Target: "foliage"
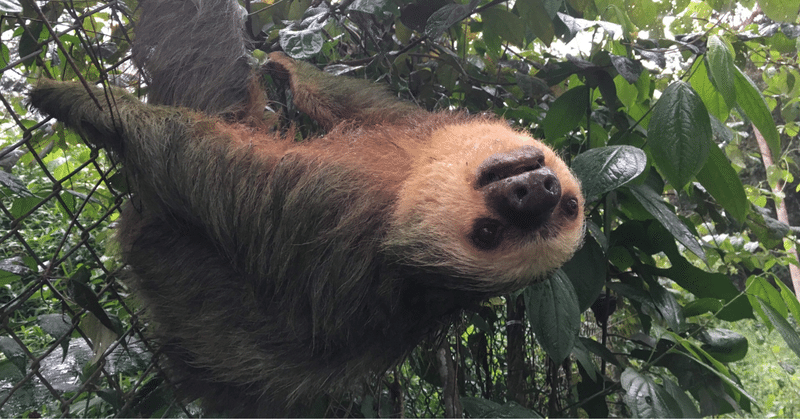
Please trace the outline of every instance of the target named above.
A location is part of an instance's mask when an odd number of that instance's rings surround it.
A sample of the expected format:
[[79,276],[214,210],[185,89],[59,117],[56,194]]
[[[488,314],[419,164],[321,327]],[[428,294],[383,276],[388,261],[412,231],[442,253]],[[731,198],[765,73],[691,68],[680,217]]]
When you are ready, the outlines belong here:
[[[443,346],[457,357],[455,370],[462,408],[468,416],[660,416],[759,415],[780,404],[780,414],[798,410],[785,402],[751,396],[754,379],[736,374],[738,364],[752,356],[752,334],[735,332],[743,320],[776,330],[791,351],[800,356],[797,322],[800,305],[786,284],[786,265],[798,262],[788,251],[795,247],[794,230],[774,219],[770,205],[785,199],[792,204],[793,189],[777,195],[768,187],[793,182],[796,151],[791,145],[800,130],[797,0],[769,1],[535,0],[500,1],[478,0],[352,0],[338,3],[282,0],[269,3],[243,3],[257,59],[278,47],[296,58],[311,61],[333,73],[374,80],[429,110],[460,108],[473,112],[492,112],[553,145],[566,157],[585,188],[588,225],[585,246],[548,281],[489,302],[454,328]],[[103,255],[110,244],[105,224],[93,224],[98,218],[113,219],[121,183],[105,169],[92,173],[77,170],[97,156],[60,128],[47,137],[21,105],[20,95],[3,93],[5,108],[0,124],[14,127],[1,146],[15,145],[24,132],[26,152],[11,173],[0,172],[2,224],[2,263],[20,255],[27,274],[2,266],[3,319],[13,319],[12,338],[0,339],[2,379],[31,370],[19,341],[32,353],[52,346],[50,325],[25,334],[43,313],[60,313],[58,291],[68,289],[74,317],[94,318],[115,337],[123,336],[128,316],[101,290],[115,267],[112,259],[81,255],[93,248]],[[38,11],[26,2],[0,0],[3,14],[0,51],[4,87],[40,77],[103,79],[139,89],[133,70],[125,66],[131,33],[127,29],[135,4],[84,2],[72,9],[59,2],[48,2]],[[384,415],[397,386],[404,392],[406,416],[442,415],[448,409],[436,346],[418,349],[405,364],[385,376],[385,390],[351,402],[349,414]],[[46,288],[40,299],[16,303],[32,280],[53,274],[69,286]],[[753,141],[753,128],[763,135],[777,165],[763,168]],[[62,239],[83,240],[68,233],[72,224],[83,225],[91,243],[67,254]],[[80,415],[123,414],[120,406],[105,399],[112,406],[71,412]],[[42,19],[60,23],[57,44]],[[163,399],[152,387],[141,386],[142,398]],[[177,414],[163,406],[141,411],[145,414]],[[34,255],[44,255],[59,265],[52,270]],[[57,343],[68,352],[70,337]],[[797,380],[787,380],[797,393]]]

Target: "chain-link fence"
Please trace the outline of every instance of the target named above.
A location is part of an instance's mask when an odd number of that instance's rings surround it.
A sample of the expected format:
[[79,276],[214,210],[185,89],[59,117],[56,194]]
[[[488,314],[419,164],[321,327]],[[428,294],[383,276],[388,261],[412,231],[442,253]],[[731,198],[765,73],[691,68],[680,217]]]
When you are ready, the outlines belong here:
[[[125,268],[119,261],[113,228],[126,193],[124,181],[102,151],[87,146],[77,134],[52,127],[54,123],[26,107],[25,91],[38,78],[81,80],[87,87],[98,81],[137,90],[140,80],[129,56],[135,3],[116,1],[22,2],[20,8],[13,2],[2,2],[0,58],[0,109],[0,167],[0,321],[0,416],[193,416],[202,413],[197,404],[176,399],[173,386],[163,372],[164,361],[147,337],[147,324],[125,284]],[[572,364],[555,365],[536,345],[523,313],[510,297],[489,303],[479,312],[467,314],[444,338],[419,347],[405,362],[383,375],[371,389],[346,402],[328,400],[324,414],[366,416],[438,416],[458,414],[471,402],[471,414],[487,407],[473,400],[505,400],[537,410],[571,415],[571,376],[579,370]]]
[[0,73],[3,132],[0,153],[2,194],[0,198],[0,283],[2,331],[0,346],[4,358],[0,366],[0,416],[122,416],[159,414],[174,415],[193,413],[187,407],[170,402],[170,388],[164,377],[158,360],[144,334],[146,327],[139,319],[139,311],[123,283],[124,269],[115,258],[114,224],[125,192],[115,185],[115,170],[102,153],[88,147],[74,134],[52,129],[53,122],[25,108],[25,97],[29,82],[40,77],[62,79],[105,80],[118,84],[137,80],[127,52],[132,36],[131,10],[122,2],[30,2],[15,10],[15,3],[4,3],[2,22],[2,69]]

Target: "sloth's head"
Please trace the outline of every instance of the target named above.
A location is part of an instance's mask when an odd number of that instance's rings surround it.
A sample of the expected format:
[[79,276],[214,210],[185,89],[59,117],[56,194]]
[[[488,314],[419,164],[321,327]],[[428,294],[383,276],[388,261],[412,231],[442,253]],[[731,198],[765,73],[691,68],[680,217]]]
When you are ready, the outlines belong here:
[[513,291],[531,283],[557,268],[569,259],[582,242],[584,232],[583,201],[579,183],[564,162],[546,145],[509,127],[502,121],[477,120],[466,123],[446,126],[434,132],[428,146],[415,152],[412,173],[401,189],[386,247],[404,263],[443,273],[447,283],[430,285],[491,293]]

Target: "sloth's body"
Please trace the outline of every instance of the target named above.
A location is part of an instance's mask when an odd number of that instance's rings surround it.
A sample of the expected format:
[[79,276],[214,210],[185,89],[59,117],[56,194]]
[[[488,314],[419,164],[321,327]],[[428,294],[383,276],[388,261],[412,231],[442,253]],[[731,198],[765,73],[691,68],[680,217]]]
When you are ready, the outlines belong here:
[[290,81],[296,106],[329,130],[326,135],[299,143],[270,132],[208,116],[183,108],[144,105],[132,97],[115,90],[113,111],[99,109],[80,85],[42,82],[31,95],[33,105],[82,132],[89,140],[110,150],[120,160],[134,196],[125,209],[119,229],[124,261],[132,267],[131,283],[145,304],[162,350],[170,357],[173,375],[191,395],[205,396],[214,410],[240,415],[296,414],[317,394],[339,390],[392,366],[424,338],[446,327],[454,314],[491,296],[518,290],[562,265],[580,244],[583,232],[583,201],[578,184],[564,163],[545,145],[497,120],[454,113],[428,113],[396,100],[369,84],[330,77],[280,54],[271,55],[271,72]]

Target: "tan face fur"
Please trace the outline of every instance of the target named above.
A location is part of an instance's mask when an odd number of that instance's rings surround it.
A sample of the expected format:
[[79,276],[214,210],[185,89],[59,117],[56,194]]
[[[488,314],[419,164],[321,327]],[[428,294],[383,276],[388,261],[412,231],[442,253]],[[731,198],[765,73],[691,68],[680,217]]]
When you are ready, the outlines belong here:
[[[443,268],[455,277],[463,278],[462,282],[442,285],[478,291],[507,291],[521,288],[557,268],[568,260],[581,243],[584,234],[583,201],[579,183],[562,160],[546,145],[507,126],[504,122],[483,120],[448,126],[434,132],[428,145],[412,152],[414,161],[410,176],[402,187],[388,242],[403,248],[399,255],[404,258],[403,262],[425,267]],[[518,150],[524,146],[532,146],[544,153],[544,166],[552,171],[561,183],[561,198],[546,224],[533,229],[517,227],[506,221],[487,202],[485,191],[477,187],[479,168],[489,157]],[[471,239],[477,220],[499,221],[499,244],[490,249],[482,248]]]

